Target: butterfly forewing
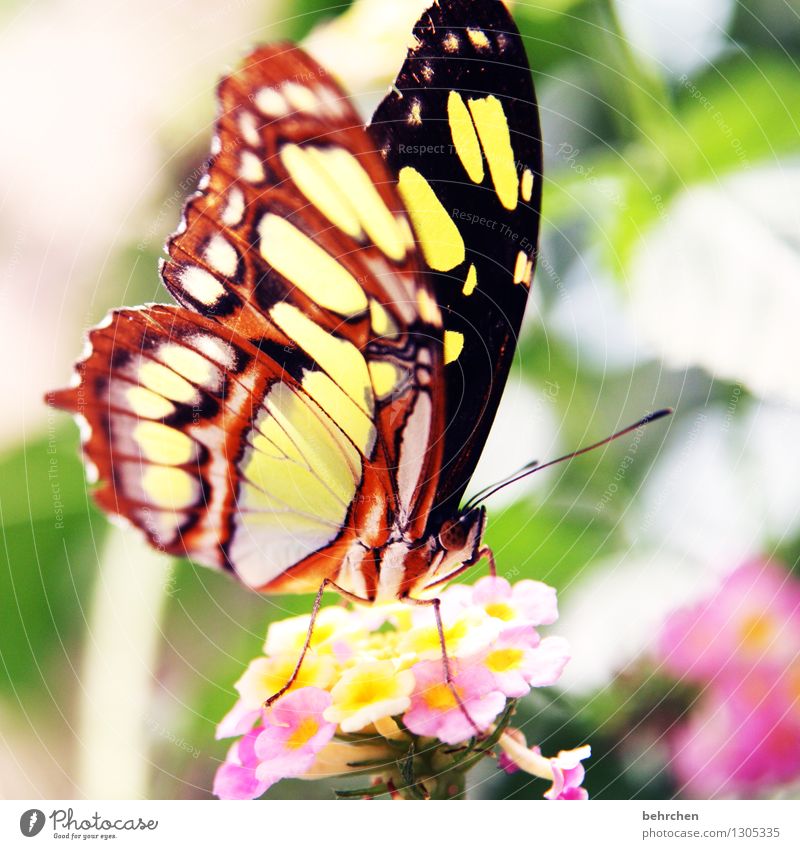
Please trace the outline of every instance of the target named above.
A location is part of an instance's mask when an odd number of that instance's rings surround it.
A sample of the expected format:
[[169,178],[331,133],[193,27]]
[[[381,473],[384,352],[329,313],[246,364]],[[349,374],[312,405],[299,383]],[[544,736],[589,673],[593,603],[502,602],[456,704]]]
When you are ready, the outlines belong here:
[[182,229],[167,242],[170,259],[161,270],[169,291],[187,307],[218,317],[254,341],[266,336],[286,341],[289,335],[271,313],[276,303],[290,303],[321,326],[345,332],[362,347],[374,332],[375,304],[386,311],[385,322],[393,328],[415,322],[421,283],[408,222],[387,170],[340,88],[299,49],[287,44],[262,48],[253,53],[239,70],[219,85],[220,113],[212,156],[202,190],[186,204]]
[[443,465],[431,527],[454,513],[478,461],[508,375],[529,290],[537,246],[541,189],[541,145],[538,115],[531,75],[522,40],[512,19],[501,0],[445,0],[432,6],[415,26],[409,53],[393,88],[373,115],[371,130],[399,184],[400,193],[410,213],[415,235],[431,272],[446,331],[446,432]]

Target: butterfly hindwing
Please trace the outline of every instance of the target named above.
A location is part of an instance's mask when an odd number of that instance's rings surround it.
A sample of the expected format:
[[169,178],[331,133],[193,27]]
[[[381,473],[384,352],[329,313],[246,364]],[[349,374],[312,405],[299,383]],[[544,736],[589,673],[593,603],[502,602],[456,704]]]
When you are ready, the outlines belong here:
[[415,235],[432,275],[446,330],[446,437],[442,470],[431,527],[456,510],[486,441],[509,371],[527,299],[537,248],[541,191],[541,136],[531,74],[520,34],[501,0],[439,0],[422,17],[413,30],[412,45],[394,86],[374,114],[370,129],[398,181],[401,195],[409,211]]

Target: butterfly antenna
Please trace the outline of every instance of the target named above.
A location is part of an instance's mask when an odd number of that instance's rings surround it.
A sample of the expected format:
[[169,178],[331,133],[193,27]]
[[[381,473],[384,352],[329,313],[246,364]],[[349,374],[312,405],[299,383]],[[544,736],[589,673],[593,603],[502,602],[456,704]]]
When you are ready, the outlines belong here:
[[470,504],[476,503],[483,498],[485,494],[497,487],[502,487],[512,482],[522,475],[531,471],[539,465],[539,460],[534,460],[527,463],[515,471],[499,481],[496,481],[486,486],[471,496],[464,509],[468,509]]
[[507,478],[482,490],[471,498],[464,507],[464,511],[470,510],[503,488],[532,474],[562,462],[567,461],[601,447],[617,439],[650,423],[669,415],[674,411],[670,408],[665,408],[644,416],[636,422],[613,434],[597,442],[569,453],[543,464],[537,462],[529,463],[518,472]]

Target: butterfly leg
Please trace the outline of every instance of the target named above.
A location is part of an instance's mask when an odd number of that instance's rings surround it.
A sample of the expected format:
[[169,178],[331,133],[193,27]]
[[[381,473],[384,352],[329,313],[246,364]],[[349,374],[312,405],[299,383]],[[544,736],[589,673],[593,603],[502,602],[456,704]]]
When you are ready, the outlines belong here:
[[488,560],[490,573],[491,577],[497,577],[497,570],[495,558],[492,549],[488,546],[483,546],[478,553],[478,560],[484,557]]
[[369,604],[369,600],[356,595],[342,588],[329,578],[325,578],[322,582],[316,596],[312,610],[307,634],[299,658],[289,679],[280,690],[268,698],[264,704],[264,708],[269,707],[290,689],[297,679],[306,655],[309,649],[317,617],[319,613],[324,592],[329,587],[335,589],[342,597],[354,602]]
[[470,715],[457,690],[454,683],[450,659],[447,652],[444,631],[440,609],[441,602],[439,598],[425,599],[417,599],[407,596],[401,600],[405,603],[417,606],[429,606],[433,608],[440,645],[445,682],[454,697],[458,707],[475,731],[478,736],[482,734],[481,730]]
[[426,590],[446,583],[465,572],[485,557],[489,563],[489,569],[491,577],[496,577],[497,573],[496,563],[493,552],[488,546],[483,546],[478,551],[476,556],[445,575],[429,584],[425,585],[424,589]]

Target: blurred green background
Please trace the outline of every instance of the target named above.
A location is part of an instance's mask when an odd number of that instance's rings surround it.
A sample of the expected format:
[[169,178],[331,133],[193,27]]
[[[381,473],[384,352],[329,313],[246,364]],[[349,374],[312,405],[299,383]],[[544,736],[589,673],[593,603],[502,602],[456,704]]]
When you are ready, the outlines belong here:
[[[651,674],[647,652],[663,617],[749,557],[776,557],[795,569],[799,553],[800,333],[800,166],[799,3],[783,0],[663,2],[544,0],[514,3],[540,97],[546,152],[542,246],[531,305],[504,406],[476,484],[487,483],[533,458],[546,459],[601,437],[658,406],[675,406],[674,418],[507,491],[491,502],[488,535],[502,572],[552,583],[562,598],[563,622],[550,630],[570,637],[576,656],[561,688],[528,699],[522,712],[526,729],[547,751],[592,742],[587,787],[594,798],[665,798],[675,794],[660,734],[683,707],[681,690]],[[208,148],[214,113],[213,83],[255,42],[300,38],[354,93],[366,119],[400,65],[411,26],[426,2],[283,0],[174,3],[18,2],[0,8],[0,73],[9,121],[0,156],[2,182],[3,420],[0,430],[0,660],[0,795],[11,798],[123,796],[205,799],[227,744],[214,742],[214,727],[235,699],[231,685],[260,647],[269,619],[308,609],[308,598],[257,598],[220,575],[148,553],[130,532],[113,528],[88,497],[74,423],[43,405],[42,393],[67,382],[85,330],[113,306],[168,299],[156,272],[157,259]],[[539,798],[541,787],[488,770],[475,776],[475,796]],[[318,783],[281,782],[272,795],[325,796],[329,790]]]

